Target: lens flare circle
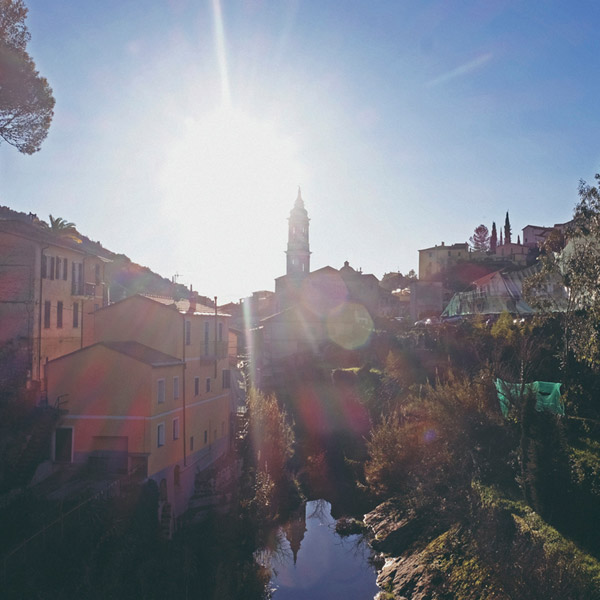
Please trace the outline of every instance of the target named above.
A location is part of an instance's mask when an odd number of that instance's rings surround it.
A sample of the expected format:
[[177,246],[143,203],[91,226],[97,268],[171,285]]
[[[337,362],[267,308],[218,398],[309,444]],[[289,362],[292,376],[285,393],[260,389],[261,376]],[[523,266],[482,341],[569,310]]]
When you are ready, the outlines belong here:
[[361,304],[350,302],[345,302],[340,305],[328,313],[326,320],[327,333],[330,339],[343,348],[349,350],[354,350],[366,344],[369,340],[372,334],[374,328],[372,319],[366,308]]

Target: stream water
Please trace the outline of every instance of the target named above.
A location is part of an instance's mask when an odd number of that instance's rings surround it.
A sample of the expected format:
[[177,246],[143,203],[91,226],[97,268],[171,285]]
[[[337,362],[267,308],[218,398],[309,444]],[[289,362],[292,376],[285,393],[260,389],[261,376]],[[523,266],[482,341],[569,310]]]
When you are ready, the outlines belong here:
[[376,584],[376,569],[368,562],[372,552],[361,535],[341,536],[334,531],[336,522],[331,515],[331,504],[324,500],[314,500],[303,505],[291,519],[277,530],[272,548],[266,549],[261,553],[260,561],[272,569],[271,588],[273,592],[273,600],[363,600],[372,598],[379,590]]

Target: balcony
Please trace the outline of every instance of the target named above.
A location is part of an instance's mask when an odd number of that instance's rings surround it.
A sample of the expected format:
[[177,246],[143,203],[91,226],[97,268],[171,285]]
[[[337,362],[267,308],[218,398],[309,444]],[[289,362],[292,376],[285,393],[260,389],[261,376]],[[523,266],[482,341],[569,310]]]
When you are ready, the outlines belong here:
[[71,295],[92,298],[96,297],[96,284],[87,282],[72,281],[71,291]]

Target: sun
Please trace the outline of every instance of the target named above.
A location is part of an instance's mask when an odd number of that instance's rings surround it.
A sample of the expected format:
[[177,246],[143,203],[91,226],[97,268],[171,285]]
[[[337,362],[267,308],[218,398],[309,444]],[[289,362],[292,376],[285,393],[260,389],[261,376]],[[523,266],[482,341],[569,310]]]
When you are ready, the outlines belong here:
[[267,197],[270,190],[281,190],[284,185],[289,191],[302,180],[303,170],[297,155],[297,146],[292,138],[281,134],[274,122],[260,120],[232,107],[221,107],[197,118],[185,118],[183,135],[173,140],[167,152],[161,179],[165,192],[179,203],[194,202],[202,198],[211,198],[220,204],[235,205],[254,190],[260,190]]
[[204,289],[217,287],[210,282],[223,278],[226,272],[240,289],[265,288],[276,274],[283,255],[286,219],[290,204],[296,196],[298,185],[310,184],[308,170],[299,158],[299,146],[293,136],[285,133],[276,120],[260,119],[234,107],[220,107],[204,114],[183,119],[164,145],[159,172],[151,174],[160,190],[160,235],[169,240],[168,251],[169,268],[181,273],[188,283],[201,281]]

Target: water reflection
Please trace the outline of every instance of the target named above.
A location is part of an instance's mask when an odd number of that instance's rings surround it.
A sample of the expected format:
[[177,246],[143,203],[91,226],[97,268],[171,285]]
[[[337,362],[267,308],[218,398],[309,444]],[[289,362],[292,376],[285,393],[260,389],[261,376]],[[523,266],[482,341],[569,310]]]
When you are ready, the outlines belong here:
[[328,599],[361,600],[372,598],[379,591],[376,585],[376,572],[369,562],[370,550],[360,534],[341,538],[335,531],[335,520],[331,517],[331,504],[323,499],[306,503],[284,526],[279,528],[273,547],[262,552],[260,558],[262,563],[270,566],[272,572],[271,585],[274,600]]

